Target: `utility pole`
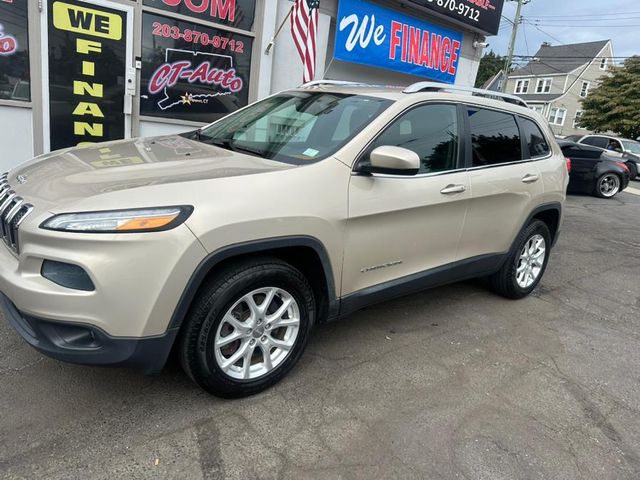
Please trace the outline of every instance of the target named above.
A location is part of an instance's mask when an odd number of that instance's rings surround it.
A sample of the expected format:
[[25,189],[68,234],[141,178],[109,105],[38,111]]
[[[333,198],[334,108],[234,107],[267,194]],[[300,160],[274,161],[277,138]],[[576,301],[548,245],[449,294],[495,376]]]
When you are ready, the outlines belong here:
[[515,17],[513,23],[512,34],[507,57],[504,70],[505,72],[505,79],[502,86],[502,93],[506,93],[507,84],[507,80],[513,59],[516,41],[517,39],[518,28],[521,22],[521,11],[524,4],[529,2],[525,0],[517,0],[518,4],[516,11]]

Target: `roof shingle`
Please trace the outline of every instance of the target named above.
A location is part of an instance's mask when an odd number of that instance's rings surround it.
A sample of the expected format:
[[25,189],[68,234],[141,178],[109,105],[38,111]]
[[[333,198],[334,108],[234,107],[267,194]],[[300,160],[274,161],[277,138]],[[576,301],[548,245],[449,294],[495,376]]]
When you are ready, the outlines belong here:
[[544,43],[535,55],[535,60],[530,61],[527,65],[512,72],[509,77],[518,76],[538,76],[556,74],[566,74],[586,64],[596,57],[607,44],[610,40],[604,40],[600,41],[576,44],[552,46]]

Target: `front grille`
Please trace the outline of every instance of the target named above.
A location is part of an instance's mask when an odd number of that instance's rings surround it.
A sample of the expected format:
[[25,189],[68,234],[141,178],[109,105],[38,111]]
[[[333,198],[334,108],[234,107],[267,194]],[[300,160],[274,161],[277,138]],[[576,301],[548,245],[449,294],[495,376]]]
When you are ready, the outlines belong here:
[[17,195],[15,191],[11,189],[7,178],[9,173],[5,173],[0,176],[0,233],[2,239],[9,248],[16,253],[19,253],[19,248],[18,233],[19,227],[29,213],[33,210],[33,206],[25,202],[23,198]]

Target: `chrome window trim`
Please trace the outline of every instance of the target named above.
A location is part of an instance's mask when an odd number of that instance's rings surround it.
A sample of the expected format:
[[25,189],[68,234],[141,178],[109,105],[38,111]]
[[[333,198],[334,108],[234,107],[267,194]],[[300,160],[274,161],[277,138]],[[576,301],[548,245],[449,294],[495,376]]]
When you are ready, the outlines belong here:
[[[447,175],[455,173],[468,172],[516,165],[520,164],[536,162],[546,160],[552,158],[554,154],[552,152],[542,157],[537,157],[529,159],[525,159],[518,161],[473,167],[445,171],[414,175],[403,175],[391,174],[371,173],[365,176],[371,176],[378,178],[389,178],[408,179],[432,177]],[[364,176],[364,175],[358,172],[352,172],[352,176]]]

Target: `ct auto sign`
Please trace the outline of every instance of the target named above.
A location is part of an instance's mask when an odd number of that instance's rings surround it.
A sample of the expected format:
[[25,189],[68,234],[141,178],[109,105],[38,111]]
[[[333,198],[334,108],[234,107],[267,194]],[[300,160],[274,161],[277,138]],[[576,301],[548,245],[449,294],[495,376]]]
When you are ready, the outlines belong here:
[[354,0],[341,0],[338,14],[334,57],[339,60],[392,70],[451,84],[455,83],[463,37],[461,33],[431,24],[364,1]]

